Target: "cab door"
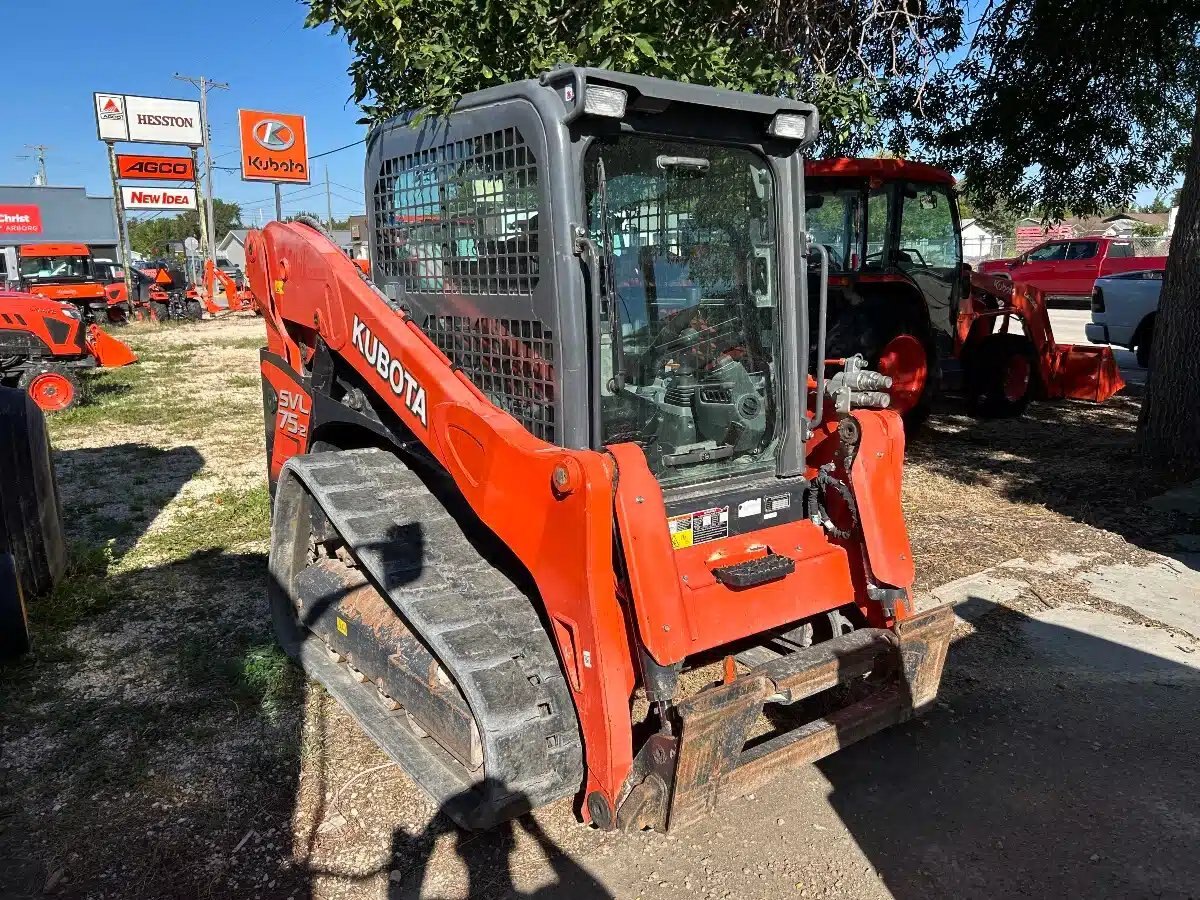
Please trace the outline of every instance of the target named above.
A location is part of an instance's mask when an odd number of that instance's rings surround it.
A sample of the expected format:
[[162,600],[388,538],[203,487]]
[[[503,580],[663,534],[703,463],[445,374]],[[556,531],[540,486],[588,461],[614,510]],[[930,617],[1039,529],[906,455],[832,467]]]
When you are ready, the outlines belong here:
[[1069,241],[1056,241],[1046,243],[1029,252],[1024,264],[1011,271],[1014,282],[1025,283],[1045,292],[1060,292],[1059,281],[1061,273],[1060,269],[1069,245]]
[[1063,262],[1058,265],[1058,284],[1057,291],[1066,294],[1077,295],[1090,294],[1095,280],[1099,272],[1099,267],[1097,257],[1099,242],[1094,240],[1072,240],[1067,247]]
[[962,280],[962,251],[956,204],[952,191],[948,186],[907,182],[902,184],[898,203],[900,213],[897,240],[892,256],[894,265],[914,282],[926,300],[934,331],[946,335],[953,335]]

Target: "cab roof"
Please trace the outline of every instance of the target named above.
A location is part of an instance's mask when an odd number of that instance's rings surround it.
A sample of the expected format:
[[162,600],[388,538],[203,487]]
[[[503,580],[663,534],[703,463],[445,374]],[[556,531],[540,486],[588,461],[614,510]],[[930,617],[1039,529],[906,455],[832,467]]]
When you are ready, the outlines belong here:
[[835,157],[835,158],[805,161],[805,175],[810,177],[877,178],[886,181],[906,180],[954,186],[956,182],[953,176],[945,170],[923,163],[892,158],[859,158]]
[[68,243],[52,243],[50,244],[28,244],[20,246],[20,256],[26,257],[45,256],[86,256],[91,255],[88,246],[84,244]]

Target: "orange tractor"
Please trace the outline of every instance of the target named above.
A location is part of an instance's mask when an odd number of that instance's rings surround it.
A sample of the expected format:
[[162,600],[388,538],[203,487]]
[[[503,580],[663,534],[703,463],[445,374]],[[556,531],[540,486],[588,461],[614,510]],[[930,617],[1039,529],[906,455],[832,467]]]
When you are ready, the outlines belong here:
[[98,367],[110,368],[124,366],[137,360],[129,345],[109,335],[96,325],[84,322],[76,304],[24,293],[0,291],[0,384],[25,390],[44,412],[62,411],[73,405],[79,397],[78,373]]
[[[204,264],[203,291],[197,291],[203,303],[205,311],[212,315],[228,312],[249,311],[255,309],[252,292],[244,288],[239,289],[238,284],[232,276],[213,264],[212,259],[207,259]],[[217,287],[218,283],[225,298],[225,306],[216,303]]]
[[[453,819],[483,829],[558,798],[575,796],[581,817],[602,829],[678,828],[713,811],[721,802],[929,708],[938,690],[953,618],[947,607],[917,614],[913,604],[914,563],[899,499],[905,431],[885,392],[892,382],[853,356],[827,368],[824,324],[809,317],[808,265],[825,251],[804,233],[804,149],[817,137],[816,109],[804,103],[592,69],[560,68],[536,78],[465,96],[434,133],[399,120],[377,127],[369,136],[365,188],[376,209],[369,243],[374,284],[313,224],[273,223],[247,238],[247,275],[268,334],[261,358],[273,513],[269,589],[278,640]],[[438,240],[412,242],[411,219],[429,215],[445,225]]]
[[1043,293],[995,276],[975,274],[963,263],[960,228],[953,176],[932,166],[900,160],[834,158],[806,163],[806,208],[810,233],[829,257],[829,348],[836,357],[861,352],[872,367],[892,377],[892,408],[902,412],[910,428],[922,421],[938,388],[961,388],[975,411],[988,416],[1020,415],[1031,399],[1071,398],[1102,402],[1125,386],[1109,348],[1055,344]]

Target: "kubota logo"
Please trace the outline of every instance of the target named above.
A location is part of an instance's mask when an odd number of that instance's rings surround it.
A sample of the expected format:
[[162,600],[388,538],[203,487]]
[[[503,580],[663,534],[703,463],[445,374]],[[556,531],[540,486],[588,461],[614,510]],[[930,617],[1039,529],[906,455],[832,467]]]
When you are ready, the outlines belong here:
[[353,320],[352,343],[381,379],[385,380],[393,392],[422,424],[427,427],[426,392],[417,380],[407,371],[397,356],[375,336],[367,325],[356,316]]
[[292,147],[296,139],[295,131],[288,125],[276,119],[266,119],[260,121],[253,126],[252,134],[256,142],[266,150],[277,152],[282,152]]

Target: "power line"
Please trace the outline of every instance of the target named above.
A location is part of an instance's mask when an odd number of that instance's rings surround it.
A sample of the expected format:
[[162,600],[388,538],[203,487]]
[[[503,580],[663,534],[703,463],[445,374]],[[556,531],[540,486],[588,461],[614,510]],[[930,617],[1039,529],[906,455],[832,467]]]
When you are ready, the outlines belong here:
[[324,157],[365,143],[367,138],[365,137],[352,143],[330,150],[315,154],[310,156],[310,160]]

